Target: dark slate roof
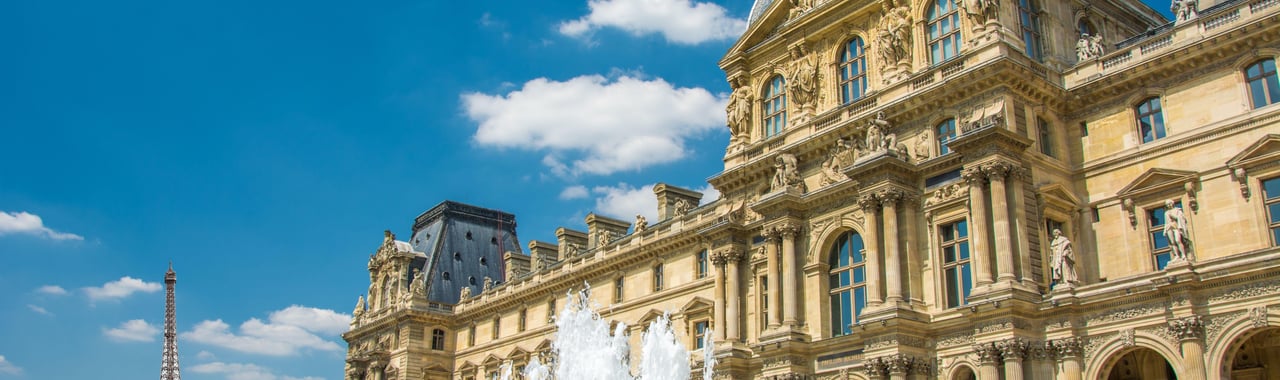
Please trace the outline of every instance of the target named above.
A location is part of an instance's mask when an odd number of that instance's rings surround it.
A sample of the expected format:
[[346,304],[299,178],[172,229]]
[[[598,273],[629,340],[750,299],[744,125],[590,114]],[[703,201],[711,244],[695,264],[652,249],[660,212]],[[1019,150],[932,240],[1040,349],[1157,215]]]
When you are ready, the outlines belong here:
[[456,305],[462,287],[471,287],[472,294],[480,294],[485,277],[493,278],[495,285],[504,282],[503,252],[508,251],[523,253],[515,231],[515,216],[509,213],[446,200],[415,218],[411,242],[414,249],[426,253],[427,257],[421,265],[428,273],[428,300]]

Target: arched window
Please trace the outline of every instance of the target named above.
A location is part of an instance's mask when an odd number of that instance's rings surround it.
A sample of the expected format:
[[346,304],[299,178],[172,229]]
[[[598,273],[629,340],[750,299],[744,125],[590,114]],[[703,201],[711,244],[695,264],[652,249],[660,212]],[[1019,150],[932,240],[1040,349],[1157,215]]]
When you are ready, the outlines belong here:
[[1277,70],[1273,59],[1265,59],[1256,62],[1248,66],[1245,71],[1253,108],[1258,108],[1275,103],[1280,99],[1280,83],[1277,83]]
[[863,239],[857,232],[851,231],[842,234],[831,248],[829,258],[830,274],[829,278],[831,321],[831,336],[837,336],[851,334],[851,324],[855,322],[866,304],[866,275]]
[[840,78],[840,85],[843,103],[847,104],[859,99],[864,95],[867,86],[865,49],[861,38],[855,37],[846,45],[839,64]]
[[928,12],[927,34],[929,43],[931,64],[938,64],[955,57],[961,48],[961,34],[959,28],[959,13],[952,0],[936,0]]
[[955,119],[948,119],[936,125],[936,134],[939,145],[939,155],[945,155],[951,152],[949,148],[946,144],[950,141],[955,139],[957,135]]
[[1153,97],[1145,100],[1138,104],[1135,108],[1140,135],[1143,143],[1151,142],[1166,136],[1166,131],[1163,119],[1161,105],[1159,97]]
[[1097,35],[1097,30],[1091,22],[1086,18],[1080,18],[1077,23],[1077,33],[1082,35],[1086,34],[1092,36]]
[[1044,57],[1042,49],[1039,14],[1040,10],[1037,4],[1032,0],[1019,0],[1018,5],[1021,30],[1024,43],[1024,49],[1027,55],[1033,59],[1040,60]]
[[770,80],[766,88],[763,107],[764,111],[764,136],[767,138],[780,134],[786,127],[786,107],[785,80],[781,75],[777,75]]

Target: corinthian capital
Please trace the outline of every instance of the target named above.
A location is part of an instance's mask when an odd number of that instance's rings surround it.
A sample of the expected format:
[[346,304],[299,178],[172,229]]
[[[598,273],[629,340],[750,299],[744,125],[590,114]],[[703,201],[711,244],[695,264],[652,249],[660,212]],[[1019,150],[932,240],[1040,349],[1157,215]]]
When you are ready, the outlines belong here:
[[1005,361],[1011,361],[1022,360],[1025,356],[1027,352],[1028,344],[1026,340],[1019,338],[1012,338],[998,342],[997,347],[1000,351],[1001,355]]
[[876,195],[872,194],[867,194],[859,196],[858,201],[859,207],[865,211],[863,212],[872,212],[880,206],[880,201]]
[[961,176],[964,181],[970,184],[982,184],[982,182],[986,180],[986,176],[984,172],[981,167],[966,167],[961,171]]
[[790,222],[785,222],[775,227],[783,237],[790,237],[794,238],[802,231],[802,227],[800,225]]
[[1009,163],[1001,161],[997,161],[982,165],[982,170],[988,178],[994,181],[1003,181],[1009,174],[1013,166]]
[[776,242],[780,240],[782,233],[778,228],[774,227],[766,227],[762,229],[762,235],[766,241],[771,242]]
[[1049,342],[1054,353],[1061,358],[1078,358],[1082,356],[1083,352],[1083,345],[1080,339],[1076,337],[1070,337],[1053,340]]
[[887,361],[883,358],[873,358],[867,360],[864,364],[864,369],[868,377],[875,378],[882,377],[887,374],[888,366]]
[[1180,340],[1201,339],[1204,337],[1204,326],[1200,316],[1192,316],[1184,318],[1169,321],[1168,326],[1169,331]]
[[723,263],[732,263],[740,261],[744,256],[742,249],[735,247],[728,247],[716,251],[712,256],[713,260],[718,257]]
[[880,199],[881,204],[886,204],[896,206],[897,202],[903,198],[903,191],[896,189],[883,189],[878,192],[876,196]]
[[979,364],[995,364],[999,362],[1001,352],[995,343],[980,343],[973,346],[975,353],[978,357]]

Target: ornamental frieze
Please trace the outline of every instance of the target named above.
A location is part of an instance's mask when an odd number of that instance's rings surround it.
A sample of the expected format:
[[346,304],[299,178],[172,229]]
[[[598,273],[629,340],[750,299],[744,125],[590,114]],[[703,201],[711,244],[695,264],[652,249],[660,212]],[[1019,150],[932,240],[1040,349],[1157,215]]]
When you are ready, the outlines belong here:
[[1220,291],[1209,296],[1208,303],[1217,303],[1280,293],[1280,279],[1267,280],[1269,281],[1254,282],[1244,285]]
[[1120,309],[1106,311],[1093,314],[1086,318],[1085,325],[1090,326],[1112,322],[1130,320],[1141,317],[1165,312],[1165,305],[1161,303],[1148,303]]

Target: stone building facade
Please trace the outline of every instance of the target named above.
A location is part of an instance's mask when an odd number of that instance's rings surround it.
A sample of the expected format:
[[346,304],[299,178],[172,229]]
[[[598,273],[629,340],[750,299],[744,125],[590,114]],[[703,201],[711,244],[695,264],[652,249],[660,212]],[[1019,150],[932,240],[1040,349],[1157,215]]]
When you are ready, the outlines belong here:
[[[647,322],[669,311],[677,334],[693,349],[706,331],[714,331],[717,377],[739,379],[1280,379],[1280,105],[1275,60],[1280,54],[1280,0],[1176,1],[1172,23],[1138,1],[934,0],[757,0],[747,30],[720,62],[733,89],[726,111],[731,137],[724,156],[724,170],[708,180],[723,196],[703,205],[697,192],[665,185],[655,186],[660,220],[635,223],[590,214],[584,231],[559,228],[556,242],[533,241],[503,253],[503,277],[483,286],[464,286],[456,300],[433,299],[404,282],[405,301],[359,308],[349,334],[348,379],[486,379],[506,362],[518,368],[549,348],[555,332],[549,317],[566,302],[566,291],[590,283],[604,317],[631,325],[633,348]],[[415,255],[432,256],[391,239],[374,256],[407,277]]]

